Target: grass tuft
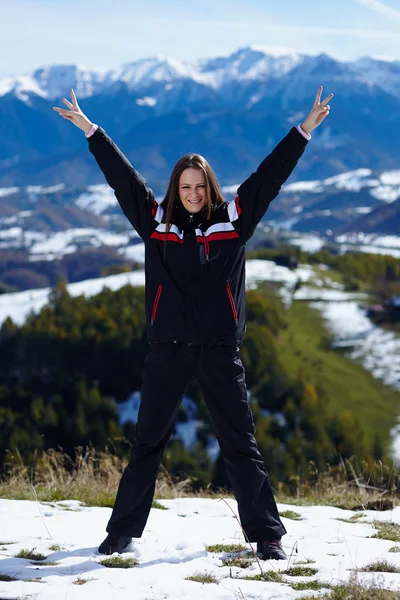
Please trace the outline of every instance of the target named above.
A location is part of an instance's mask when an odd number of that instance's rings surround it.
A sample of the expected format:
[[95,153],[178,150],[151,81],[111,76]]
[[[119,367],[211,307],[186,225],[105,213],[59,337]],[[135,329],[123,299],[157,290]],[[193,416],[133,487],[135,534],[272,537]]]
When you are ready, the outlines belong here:
[[220,553],[225,552],[230,554],[233,553],[237,553],[247,551],[247,547],[242,544],[216,544],[214,545],[210,545],[206,547],[206,551],[210,553]]
[[395,546],[391,548],[387,551],[389,552],[394,553],[399,553],[400,551],[400,546]]
[[379,531],[371,537],[374,538],[389,540],[395,542],[400,542],[400,524],[396,523],[387,522],[381,521],[374,521],[373,526]]
[[4,541],[0,541],[0,545],[3,546],[10,545],[18,543],[19,542]]
[[284,579],[282,577],[279,572],[273,571],[268,571],[253,576],[249,576],[241,577],[241,579],[259,581],[271,582],[284,583]]
[[302,516],[298,513],[294,511],[290,510],[287,510],[280,513],[278,514],[282,517],[287,518],[293,520],[302,520]]
[[28,560],[39,561],[45,561],[47,557],[45,555],[38,553],[33,550],[35,550],[34,548],[30,550],[22,550],[15,555],[15,558],[30,559]]
[[167,510],[169,509],[156,500],[153,500],[152,504],[152,508],[157,509],[163,510]]
[[133,558],[111,557],[113,558],[107,558],[100,561],[99,560],[99,564],[109,568],[131,568],[137,565],[138,563],[137,559]]
[[1,574],[0,572],[0,581],[9,582],[18,580],[16,578],[16,576],[10,576],[6,574]]
[[293,589],[297,591],[308,590],[308,589],[313,590],[327,589],[330,588],[330,584],[323,583],[316,581],[310,581],[308,582],[307,582],[290,583],[290,585]]
[[50,550],[56,552],[61,551],[62,549],[60,545],[54,544],[49,547]]
[[213,583],[218,584],[219,582],[217,578],[213,575],[206,572],[204,573],[197,572],[191,576],[186,577],[185,579],[191,581],[203,583]]
[[252,565],[254,561],[255,560],[249,557],[245,557],[237,556],[238,557],[234,557],[222,560],[222,566],[231,567],[236,567],[240,568],[245,569]]
[[375,572],[396,573],[400,573],[400,568],[395,565],[390,563],[386,560],[383,559],[378,561],[372,562],[364,567],[357,569],[361,572]]
[[297,566],[296,567],[292,567],[282,572],[285,574],[291,576],[311,576],[315,575],[318,571],[317,569],[311,567],[307,567]]
[[339,586],[335,586],[328,592],[326,594],[317,596],[313,595],[302,596],[301,600],[322,600],[399,600],[399,595],[398,591],[390,591],[374,585],[367,587],[356,584],[347,584]]
[[308,558],[304,559],[306,560],[300,561],[294,561],[294,564],[297,565],[314,564],[315,564],[316,561],[312,559]]
[[37,566],[56,566],[60,564],[60,562],[58,561],[45,561],[47,562],[39,561],[31,561],[31,564]]
[[71,583],[78,585],[82,585],[90,581],[92,581],[97,580],[94,578],[87,578],[79,577]]
[[358,513],[347,519],[343,518],[336,518],[336,520],[347,523],[357,523],[359,519],[364,517],[367,516],[363,513]]

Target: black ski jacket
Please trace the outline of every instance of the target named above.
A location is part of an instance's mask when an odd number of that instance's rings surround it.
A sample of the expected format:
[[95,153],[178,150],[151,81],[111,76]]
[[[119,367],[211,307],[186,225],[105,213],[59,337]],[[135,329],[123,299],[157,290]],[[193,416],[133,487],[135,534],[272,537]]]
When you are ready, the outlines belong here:
[[[146,315],[148,340],[150,344],[181,341],[191,344],[215,343],[219,344],[240,345],[245,331],[245,245],[264,215],[270,203],[279,193],[281,187],[289,177],[304,151],[307,141],[294,127],[263,161],[255,172],[239,187],[235,201],[220,204],[207,220],[204,209],[191,217],[178,200],[170,233],[166,233],[163,205],[156,202],[152,190],[147,187],[145,179],[135,170],[101,127],[88,139],[89,147],[126,216],[145,243]],[[165,249],[166,234],[168,239]]]

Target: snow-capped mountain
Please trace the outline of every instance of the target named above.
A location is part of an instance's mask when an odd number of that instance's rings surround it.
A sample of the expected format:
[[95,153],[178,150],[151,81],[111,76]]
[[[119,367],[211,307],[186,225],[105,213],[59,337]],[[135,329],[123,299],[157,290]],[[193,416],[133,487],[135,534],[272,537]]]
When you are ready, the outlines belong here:
[[188,63],[165,57],[143,59],[117,66],[113,69],[89,68],[77,65],[45,65],[31,73],[0,79],[0,128],[3,134],[0,150],[0,185],[6,187],[17,185],[48,185],[64,183],[79,186],[100,183],[103,179],[91,156],[87,152],[82,134],[57,116],[52,109],[73,87],[84,111],[92,120],[104,126],[153,186],[167,178],[175,161],[191,149],[207,157],[225,184],[233,183],[247,176],[289,129],[303,119],[311,108],[318,85],[324,85],[324,93],[333,92],[332,111],[328,121],[313,134],[312,150],[306,151],[292,179],[324,179],[342,172],[359,168],[386,170],[399,168],[400,138],[392,134],[400,119],[400,62],[366,58],[351,62],[341,62],[325,54],[308,56],[291,52],[276,55],[261,47],[246,47],[228,56]]
[[111,69],[99,68],[90,68],[80,65],[44,65],[32,73],[0,79],[0,97],[11,92],[25,101],[28,96],[35,94],[50,100],[62,98],[72,86],[81,99],[100,94],[108,94],[118,92],[118,84],[124,84],[128,90],[138,92],[154,86],[163,86],[163,92],[172,90],[167,84],[173,84],[180,80],[187,80],[217,90],[232,83],[264,83],[274,81],[281,82],[281,86],[290,94],[285,78],[292,75],[292,87],[298,90],[299,83],[302,87],[312,81],[317,73],[332,83],[355,83],[379,87],[384,91],[397,96],[400,88],[400,61],[386,61],[365,57],[352,62],[341,62],[325,54],[317,56],[294,53],[274,56],[259,46],[241,48],[229,56],[203,60],[191,63],[164,57],[154,57],[136,60]]
[[[62,185],[0,188],[0,253],[15,250],[24,252],[30,262],[59,259],[78,250],[89,248],[111,247],[127,258],[142,262],[142,246],[140,238],[129,226],[110,187],[104,183],[79,188]],[[397,236],[400,229],[400,170],[379,172],[368,169],[357,169],[323,179],[291,182],[284,185],[279,196],[271,205],[263,221],[277,230],[290,230],[295,238],[297,233],[315,234],[330,241],[344,233],[359,233],[380,236],[386,235]],[[223,194],[228,201],[236,197],[238,183],[222,187]],[[399,241],[395,248],[400,247],[400,236]]]
[[273,203],[268,212],[269,219],[278,227],[283,227],[302,232],[314,232],[324,236],[328,231],[334,234],[345,232],[358,232],[397,235],[400,230],[400,170],[379,172],[368,169],[357,169],[324,179],[294,182],[284,186],[278,201]]

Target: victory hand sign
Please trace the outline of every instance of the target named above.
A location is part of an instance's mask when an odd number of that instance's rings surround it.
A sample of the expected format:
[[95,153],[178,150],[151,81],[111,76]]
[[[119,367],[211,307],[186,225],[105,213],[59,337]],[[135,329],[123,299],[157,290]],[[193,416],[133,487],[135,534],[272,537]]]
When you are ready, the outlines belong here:
[[308,134],[322,123],[323,120],[329,115],[330,107],[328,103],[334,95],[331,92],[321,103],[322,86],[320,86],[316,95],[315,101],[313,107],[311,111],[305,120],[301,123],[301,127],[304,132]]
[[59,115],[66,119],[70,121],[77,127],[87,133],[91,130],[93,124],[86,116],[82,111],[79,106],[73,89],[70,90],[72,103],[64,98],[62,100],[68,108],[68,110],[56,107],[52,107]]

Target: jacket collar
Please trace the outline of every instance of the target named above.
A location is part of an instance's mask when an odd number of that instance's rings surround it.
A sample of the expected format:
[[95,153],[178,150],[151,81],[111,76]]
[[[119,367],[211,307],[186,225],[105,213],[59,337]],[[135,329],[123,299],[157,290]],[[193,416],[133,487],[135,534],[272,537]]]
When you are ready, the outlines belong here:
[[174,213],[173,217],[174,221],[181,230],[193,230],[196,228],[200,227],[203,222],[207,219],[207,205],[204,206],[199,212],[195,213],[191,213],[184,208],[183,204],[179,201],[175,206]]

